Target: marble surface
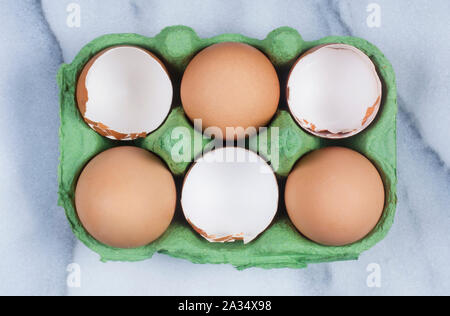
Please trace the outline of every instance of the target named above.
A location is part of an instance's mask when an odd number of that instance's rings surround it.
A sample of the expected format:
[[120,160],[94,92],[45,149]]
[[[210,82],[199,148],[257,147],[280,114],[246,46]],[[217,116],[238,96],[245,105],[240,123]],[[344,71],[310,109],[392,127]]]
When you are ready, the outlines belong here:
[[[450,170],[450,109],[449,102],[450,2],[446,0],[373,0],[369,1],[263,0],[220,1],[216,0],[112,0],[108,1],[76,0],[1,0],[0,5],[0,136],[0,258],[0,294],[65,295],[105,294],[144,295],[400,295],[450,295]],[[268,270],[254,269],[238,272],[230,266],[198,265],[161,255],[140,263],[101,263],[95,254],[74,239],[61,208],[57,206],[58,129],[59,125],[56,74],[61,63],[71,61],[82,46],[101,34],[119,32],[134,32],[149,36],[157,34],[162,28],[177,24],[192,26],[203,38],[231,31],[262,39],[274,28],[287,25],[297,29],[307,41],[330,35],[350,35],[363,37],[377,45],[391,61],[397,74],[399,93],[398,146],[399,203],[396,221],[388,237],[356,261],[313,265],[303,270]],[[381,28],[369,28],[366,22],[369,3],[377,3],[381,9]],[[79,4],[81,9],[81,24],[78,29],[67,26],[67,6],[71,3]],[[75,262],[81,269],[81,288],[67,287],[67,266]],[[376,264],[381,273],[381,287],[369,287],[367,281],[371,264]]]

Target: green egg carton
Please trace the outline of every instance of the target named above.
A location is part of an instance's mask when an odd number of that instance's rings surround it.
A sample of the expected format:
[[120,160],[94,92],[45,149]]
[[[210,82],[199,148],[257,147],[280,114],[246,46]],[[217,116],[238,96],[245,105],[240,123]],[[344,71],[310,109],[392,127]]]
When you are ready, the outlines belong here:
[[[378,48],[363,39],[351,37],[329,37],[307,43],[296,30],[286,27],[276,29],[263,40],[254,39],[236,34],[226,34],[211,38],[202,39],[190,28],[183,26],[173,26],[165,29],[155,37],[150,38],[135,34],[113,34],[100,37],[85,46],[71,64],[63,64],[58,73],[61,123],[60,132],[59,205],[64,208],[74,234],[88,247],[100,255],[101,261],[137,261],[151,258],[156,252],[202,264],[232,264],[239,270],[253,267],[268,268],[305,268],[308,264],[326,262],[357,259],[361,253],[372,247],[386,236],[393,223],[396,209],[396,186],[397,182],[396,165],[396,131],[397,97],[394,71],[390,63]],[[273,224],[256,240],[246,246],[242,242],[228,243],[209,243],[193,230],[184,218],[179,203],[174,220],[164,235],[149,245],[135,249],[116,249],[100,243],[88,234],[78,219],[74,202],[74,192],[78,177],[85,165],[95,156],[103,151],[116,146],[131,145],[144,148],[158,155],[165,161],[177,180],[179,194],[182,180],[190,164],[186,162],[180,163],[172,160],[171,152],[178,140],[172,138],[172,132],[176,127],[185,126],[193,138],[202,136],[194,130],[190,121],[185,116],[180,102],[179,89],[182,75],[190,60],[202,49],[213,44],[226,41],[241,42],[254,46],[266,54],[277,69],[281,83],[281,87],[285,86],[290,69],[301,54],[313,47],[328,43],[345,43],[355,46],[367,54],[377,67],[383,83],[383,99],[381,109],[375,121],[365,130],[356,136],[340,140],[327,140],[310,135],[298,126],[289,113],[285,95],[283,91],[279,110],[268,129],[246,143],[249,147],[271,161],[271,134],[277,129],[280,141],[278,163],[272,165],[280,181],[280,196],[283,196],[286,177],[298,159],[310,151],[328,146],[342,146],[351,148],[363,154],[373,162],[381,173],[386,191],[386,204],[382,218],[374,230],[364,239],[354,244],[342,247],[328,247],[317,244],[302,236],[290,222],[281,198],[279,212]],[[154,53],[164,62],[171,76],[175,91],[172,111],[163,125],[156,131],[145,138],[127,142],[113,141],[99,135],[86,124],[79,113],[76,102],[76,85],[78,76],[86,63],[100,51],[114,45],[133,45],[142,47]],[[191,153],[192,161],[208,144],[207,139],[202,139],[201,146]]]

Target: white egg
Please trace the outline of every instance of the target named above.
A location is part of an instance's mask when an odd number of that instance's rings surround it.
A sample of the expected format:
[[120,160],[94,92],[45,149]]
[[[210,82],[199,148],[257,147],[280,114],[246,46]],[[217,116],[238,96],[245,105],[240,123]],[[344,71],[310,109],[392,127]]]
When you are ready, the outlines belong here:
[[198,233],[211,242],[231,242],[241,240],[248,244],[268,228],[275,216],[278,208],[279,194],[278,184],[272,168],[260,157],[256,154],[243,148],[228,147],[215,150],[206,154],[194,164],[186,177],[182,193],[181,203],[186,219]]
[[[141,48],[130,46],[118,46],[101,52],[90,67],[84,71],[85,76],[85,87],[87,94],[87,102],[80,107],[85,109],[83,116],[88,123],[96,130],[100,129],[104,136],[115,139],[119,138],[125,140],[145,136],[158,128],[164,121],[168,115],[171,108],[173,93],[172,83],[164,66],[153,54]],[[79,100],[83,97],[81,93]]]
[[314,48],[303,55],[292,69],[288,82],[288,102],[291,112],[299,124],[308,131],[315,135],[327,138],[340,138],[352,136],[363,130],[374,120],[380,107],[382,96],[382,84],[374,64],[367,55],[353,46],[342,44],[329,44]]

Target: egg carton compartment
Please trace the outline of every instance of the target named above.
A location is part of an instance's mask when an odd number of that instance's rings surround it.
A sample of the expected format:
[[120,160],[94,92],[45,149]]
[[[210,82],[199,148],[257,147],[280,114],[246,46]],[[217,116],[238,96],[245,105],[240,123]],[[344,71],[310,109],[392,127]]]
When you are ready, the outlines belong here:
[[[149,258],[156,252],[188,260],[195,263],[231,264],[240,269],[255,267],[268,268],[303,268],[312,263],[357,259],[361,253],[372,247],[386,236],[394,220],[396,205],[396,131],[397,97],[394,71],[390,63],[376,47],[363,39],[351,37],[329,37],[307,43],[296,30],[286,27],[276,29],[263,40],[253,39],[237,34],[226,34],[211,38],[202,39],[190,28],[183,26],[174,26],[165,29],[155,37],[150,38],[135,34],[114,34],[101,37],[87,44],[70,64],[63,64],[58,74],[61,122],[60,133],[60,163],[58,172],[59,188],[59,205],[64,208],[74,234],[88,247],[100,255],[102,261],[137,261]],[[189,62],[199,51],[213,44],[228,41],[245,43],[256,47],[268,56],[276,68],[281,82],[282,91],[279,111],[266,131],[248,140],[246,146],[273,162],[270,138],[276,127],[279,134],[279,163],[272,164],[280,182],[280,208],[274,223],[257,239],[246,246],[242,242],[228,243],[210,243],[194,231],[184,218],[179,202],[174,220],[165,234],[156,241],[144,247],[133,249],[118,249],[102,244],[89,235],[80,223],[75,209],[74,194],[78,176],[89,161],[98,154],[115,146],[132,145],[146,149],[161,157],[175,176],[180,196],[183,178],[191,163],[208,145],[209,141],[196,131],[184,114],[181,104],[179,92],[182,75]],[[386,198],[384,213],[376,228],[364,239],[351,245],[340,247],[332,247],[319,245],[302,236],[291,223],[287,215],[283,200],[285,179],[297,161],[308,152],[327,146],[343,146],[356,150],[371,160],[379,170],[385,186]],[[365,130],[356,136],[339,140],[322,139],[309,134],[299,127],[290,114],[286,102],[285,87],[289,71],[301,54],[313,47],[328,43],[343,43],[355,46],[368,55],[376,66],[383,84],[383,101],[376,120]],[[76,93],[77,79],[85,64],[100,51],[115,45],[135,45],[149,50],[161,59],[169,71],[174,87],[174,96],[171,113],[160,128],[145,138],[125,142],[110,140],[98,134],[85,123],[76,105]],[[179,126],[186,127],[193,141],[196,136],[202,138],[201,145],[190,153],[191,162],[177,162],[172,159],[172,150],[179,140],[172,138],[172,131]]]

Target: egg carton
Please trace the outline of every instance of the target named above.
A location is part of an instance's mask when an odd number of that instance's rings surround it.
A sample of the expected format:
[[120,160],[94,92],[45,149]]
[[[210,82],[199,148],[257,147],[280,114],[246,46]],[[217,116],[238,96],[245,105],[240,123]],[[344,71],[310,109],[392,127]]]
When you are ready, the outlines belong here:
[[[254,267],[269,268],[303,268],[312,263],[358,259],[361,253],[372,247],[385,237],[393,224],[397,203],[396,190],[397,179],[396,166],[396,132],[397,96],[394,71],[390,63],[378,48],[363,39],[352,37],[328,37],[312,42],[304,41],[297,31],[288,27],[276,29],[263,40],[254,39],[237,34],[226,34],[211,38],[202,39],[190,28],[183,26],[173,26],[165,29],[155,37],[151,38],[135,34],[113,34],[100,37],[86,45],[71,63],[62,65],[58,74],[61,124],[60,129],[60,163],[58,172],[59,188],[59,205],[64,208],[74,234],[88,247],[100,255],[102,261],[138,261],[150,258],[157,252],[201,264],[233,264],[238,270]],[[192,138],[201,137],[201,145],[191,153],[192,162],[210,142],[201,136],[186,117],[181,106],[179,91],[182,75],[190,60],[201,50],[213,44],[228,41],[245,43],[253,46],[265,53],[276,67],[282,86],[286,86],[289,71],[301,54],[316,46],[331,43],[343,43],[355,46],[368,55],[377,67],[383,86],[383,101],[376,120],[363,132],[347,139],[333,140],[319,138],[309,134],[299,127],[290,114],[286,102],[286,96],[283,88],[279,110],[267,129],[255,137],[261,141],[247,141],[248,147],[271,161],[271,135],[276,127],[279,134],[279,158],[273,166],[280,182],[280,196],[284,195],[285,180],[295,163],[308,152],[327,146],[344,146],[360,152],[372,161],[378,169],[384,182],[386,197],[384,213],[376,228],[364,239],[348,246],[332,247],[319,245],[302,236],[290,222],[282,198],[278,214],[272,225],[256,240],[246,246],[242,242],[228,243],[210,243],[194,231],[184,218],[179,202],[174,220],[165,234],[156,241],[144,247],[133,249],[117,249],[98,242],[83,228],[77,216],[74,200],[74,193],[78,177],[85,165],[98,154],[114,146],[133,145],[151,151],[162,158],[176,178],[178,192],[180,196],[184,176],[191,163],[173,161],[171,152],[178,140],[172,138],[172,131],[179,126],[188,128]],[[111,140],[99,135],[84,122],[76,103],[76,88],[78,76],[86,63],[95,55],[106,48],[117,45],[135,45],[151,51],[163,61],[169,72],[174,86],[174,96],[171,113],[160,128],[145,138],[125,142]]]

